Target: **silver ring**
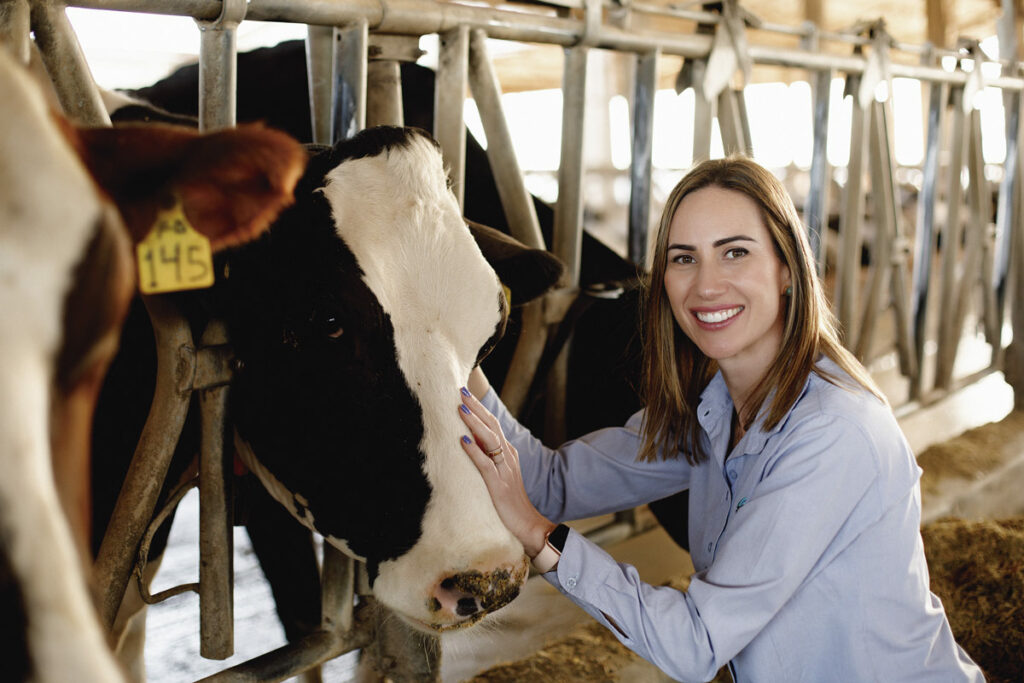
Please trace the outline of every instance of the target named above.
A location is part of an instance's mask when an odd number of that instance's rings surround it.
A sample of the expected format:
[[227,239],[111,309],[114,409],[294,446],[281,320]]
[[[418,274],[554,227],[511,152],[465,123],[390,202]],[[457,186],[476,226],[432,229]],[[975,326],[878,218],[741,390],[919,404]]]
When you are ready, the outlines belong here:
[[492,458],[496,458],[503,455],[503,448],[499,443],[499,446],[494,449],[485,452],[487,456]]

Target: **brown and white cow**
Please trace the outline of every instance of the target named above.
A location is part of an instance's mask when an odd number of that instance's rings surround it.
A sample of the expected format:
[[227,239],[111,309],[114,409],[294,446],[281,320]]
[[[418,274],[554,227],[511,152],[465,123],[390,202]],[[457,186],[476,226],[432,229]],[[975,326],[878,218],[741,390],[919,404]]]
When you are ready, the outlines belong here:
[[[195,227],[209,236],[214,250],[256,236],[289,200],[306,155],[288,136],[258,127],[201,138],[196,132],[153,128],[137,131],[103,129],[78,131],[50,112],[38,87],[4,50],[0,50],[0,312],[0,563],[0,612],[4,636],[0,652],[5,681],[113,681],[122,679],[97,621],[88,592],[82,553],[88,526],[89,428],[97,392],[117,345],[118,333],[134,281],[130,247],[147,233],[157,210],[175,193]],[[110,200],[112,196],[124,213],[124,221]]]

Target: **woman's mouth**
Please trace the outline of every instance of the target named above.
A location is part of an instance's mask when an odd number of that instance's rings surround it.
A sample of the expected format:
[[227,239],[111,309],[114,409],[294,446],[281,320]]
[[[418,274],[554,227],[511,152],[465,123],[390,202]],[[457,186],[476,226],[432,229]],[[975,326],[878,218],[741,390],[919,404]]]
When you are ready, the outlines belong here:
[[717,324],[725,322],[737,315],[743,310],[743,306],[738,306],[732,308],[717,310],[719,311],[695,311],[694,314],[698,321],[705,324]]

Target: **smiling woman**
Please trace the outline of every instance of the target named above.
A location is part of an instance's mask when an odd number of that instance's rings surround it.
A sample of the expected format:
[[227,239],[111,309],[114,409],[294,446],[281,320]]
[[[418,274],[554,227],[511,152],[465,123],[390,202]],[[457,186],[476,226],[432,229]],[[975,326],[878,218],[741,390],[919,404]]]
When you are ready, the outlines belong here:
[[[919,469],[888,404],[855,358],[842,347],[821,290],[807,239],[791,200],[773,174],[745,157],[732,157],[699,163],[673,190],[660,223],[645,304],[645,408],[621,427],[601,429],[551,451],[521,427],[503,406],[479,370],[473,371],[460,414],[474,437],[462,446],[479,470],[503,522],[522,543],[545,578],[634,651],[677,680],[709,680],[725,665],[736,680],[889,680],[982,681],[981,671],[955,641],[941,603],[929,590],[920,527]],[[645,584],[636,572],[558,521],[588,518],[658,500],[681,491],[689,491],[689,542],[695,573],[685,592]],[[496,443],[505,457],[487,457]]]

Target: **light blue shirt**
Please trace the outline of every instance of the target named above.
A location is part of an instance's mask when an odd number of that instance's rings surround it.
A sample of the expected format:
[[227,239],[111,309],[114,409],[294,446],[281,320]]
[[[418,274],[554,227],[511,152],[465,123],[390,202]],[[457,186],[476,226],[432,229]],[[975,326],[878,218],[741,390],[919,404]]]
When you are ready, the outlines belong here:
[[642,411],[632,416],[624,427],[603,429],[550,450],[514,420],[492,391],[482,401],[499,419],[509,441],[519,450],[524,481],[530,498],[542,514],[554,521],[581,519],[636,506],[690,488],[689,536],[695,572],[687,592],[642,583],[634,567],[619,562],[575,531],[570,531],[559,565],[544,577],[613,633],[631,649],[679,681],[708,681],[729,662],[736,682],[810,683],[876,681],[985,681],[980,670],[955,641],[939,599],[931,593],[920,531],[920,469],[890,409],[825,359],[819,366],[849,383],[837,386],[812,373],[798,401],[775,428],[764,432],[760,417],[728,454],[733,405],[720,372],[703,392],[698,413],[707,460],[693,467],[681,456],[652,463],[638,462]]

